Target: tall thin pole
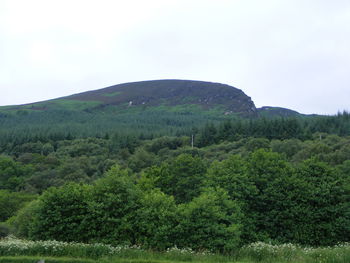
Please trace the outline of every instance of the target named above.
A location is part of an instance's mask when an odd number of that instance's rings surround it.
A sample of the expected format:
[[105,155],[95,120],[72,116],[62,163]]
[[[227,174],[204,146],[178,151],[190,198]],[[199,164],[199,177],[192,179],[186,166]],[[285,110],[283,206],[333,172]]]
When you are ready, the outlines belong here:
[[194,136],[192,133],[191,140],[191,146],[193,150],[194,147]]

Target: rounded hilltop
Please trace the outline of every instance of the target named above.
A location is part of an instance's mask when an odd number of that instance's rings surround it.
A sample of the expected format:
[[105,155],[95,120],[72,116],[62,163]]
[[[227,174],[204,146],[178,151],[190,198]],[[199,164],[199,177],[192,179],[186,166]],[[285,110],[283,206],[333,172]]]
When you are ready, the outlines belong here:
[[183,80],[167,79],[165,80],[155,80],[135,82],[120,84],[101,89],[86,92],[72,95],[64,98],[66,99],[84,101],[98,101],[102,103],[99,107],[114,105],[138,106],[151,107],[163,105],[166,106],[175,106],[188,104],[201,106],[204,110],[216,107],[222,108],[224,114],[235,113],[246,116],[256,115],[257,110],[252,99],[241,90],[229,85],[203,81]]

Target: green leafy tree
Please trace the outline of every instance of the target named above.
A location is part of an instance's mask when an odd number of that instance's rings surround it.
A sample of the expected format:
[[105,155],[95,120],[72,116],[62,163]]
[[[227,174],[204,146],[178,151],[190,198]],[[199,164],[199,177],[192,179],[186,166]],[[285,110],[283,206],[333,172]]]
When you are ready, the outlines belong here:
[[302,143],[300,140],[296,139],[289,139],[287,140],[282,140],[284,141],[278,140],[273,140],[271,143],[271,147],[272,151],[282,154],[285,154],[288,159],[290,159],[297,153],[302,149]]
[[88,242],[90,239],[90,226],[85,221],[90,212],[89,210],[88,201],[90,198],[90,186],[71,183],[59,188],[51,188],[45,192],[39,199],[38,208],[36,212],[35,219],[31,227],[30,237],[36,239],[48,240],[53,239],[63,241],[67,241]]
[[161,150],[166,148],[167,149],[175,150],[176,149],[184,145],[185,143],[185,138],[174,137],[162,136],[164,137],[156,138],[152,140],[146,144],[146,150],[155,154],[156,154]]
[[60,175],[56,169],[44,169],[43,171],[39,171],[35,172],[27,179],[26,178],[24,189],[25,187],[25,191],[36,193],[41,193],[50,187],[57,187],[65,183],[60,179]]
[[299,204],[304,212],[300,213],[298,230],[296,238],[296,242],[314,245],[327,245],[334,244],[338,242],[348,242],[350,234],[350,209],[349,202],[350,192],[348,175],[344,176],[331,167],[327,164],[316,159],[312,158],[303,162],[297,171],[298,175],[304,182],[306,186]]
[[290,166],[279,154],[260,149],[252,153],[248,160],[248,177],[250,182],[256,187],[256,193],[246,197],[245,201],[246,203],[244,212],[247,219],[244,233],[246,241],[251,242],[251,241],[275,239],[279,236],[282,229],[284,219],[280,217],[276,218],[276,214],[282,213],[287,218],[286,212],[289,208],[289,193],[287,180],[292,176],[293,172],[292,168]]
[[155,177],[155,186],[160,188],[164,193],[174,196],[176,202],[181,203],[188,202],[200,194],[200,190],[203,185],[203,181],[204,175],[206,171],[206,167],[203,161],[198,157],[193,157],[188,154],[181,154],[173,161],[168,164],[163,164],[160,169],[152,170],[153,174],[148,175]]
[[220,189],[213,190],[215,189],[208,188],[199,196],[195,198],[189,203],[180,205],[178,215],[179,224],[176,229],[177,234],[175,238],[177,244],[181,247],[190,247],[197,250],[202,250],[204,249],[223,252],[227,251],[231,251],[240,244],[241,215],[239,207],[236,202],[232,201],[224,190]]
[[156,155],[153,154],[148,152],[142,148],[140,148],[135,151],[135,153],[129,158],[128,163],[128,167],[130,167],[133,171],[138,172],[139,172],[143,169],[151,166],[155,164],[156,160]]
[[58,167],[57,172],[58,170],[59,180],[63,182],[78,182],[76,183],[83,182],[88,182],[89,180],[88,176],[82,168],[81,165],[78,160],[74,160],[70,159],[72,160],[68,160]]
[[133,227],[133,220],[135,217],[135,213],[139,206],[138,201],[140,197],[140,190],[136,187],[134,179],[127,175],[128,171],[119,169],[118,167],[114,167],[104,178],[97,180],[92,190],[92,195],[91,200],[88,205],[89,211],[89,215],[85,217],[85,221],[88,226],[91,237],[90,241],[96,242],[100,242],[117,245],[124,244],[135,244],[135,234]]
[[24,184],[25,178],[30,176],[33,172],[32,166],[28,165],[21,165],[20,163],[16,162],[10,157],[4,156],[0,156],[0,189],[6,189],[14,191],[18,191],[23,189],[24,188]]
[[251,138],[246,142],[245,147],[247,150],[247,151],[251,152],[260,149],[269,149],[270,147],[270,141],[268,139],[264,138]]
[[177,208],[173,197],[165,194],[158,190],[152,190],[143,193],[139,200],[139,206],[133,219],[134,229],[136,237],[135,242],[144,247],[162,250],[174,246],[174,228],[176,225],[176,210]]
[[231,155],[229,158],[220,162],[214,161],[208,169],[206,176],[206,185],[213,187],[219,187],[226,190],[228,194],[231,199],[239,201],[243,203],[245,199],[255,193],[256,195],[256,189],[252,182],[249,179],[247,173],[248,172],[247,163],[243,158],[238,155]]

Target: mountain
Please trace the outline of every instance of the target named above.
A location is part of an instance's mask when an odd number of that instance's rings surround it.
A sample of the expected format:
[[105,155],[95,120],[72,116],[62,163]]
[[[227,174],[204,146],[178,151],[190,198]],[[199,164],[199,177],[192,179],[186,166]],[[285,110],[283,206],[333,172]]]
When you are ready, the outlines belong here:
[[287,117],[285,118],[292,117],[299,117],[304,115],[298,112],[293,110],[280,107],[262,106],[264,107],[258,108],[257,109],[258,115],[261,117],[273,118],[276,117]]
[[224,84],[200,81],[184,80],[153,80],[120,84],[114,86],[41,102],[12,106],[0,107],[0,136],[5,142],[15,135],[18,139],[20,134],[24,139],[29,134],[37,136],[52,134],[52,136],[71,136],[82,137],[115,133],[143,136],[189,134],[193,128],[204,126],[207,122],[216,123],[225,120],[230,120],[242,117],[249,118],[285,116],[300,116],[297,112],[291,110],[273,107],[256,108],[253,101],[240,89]]
[[222,114],[236,114],[242,116],[257,116],[257,110],[252,100],[242,91],[232,86],[216,83],[200,81],[182,80],[154,80],[152,81],[147,81],[127,83],[117,85],[97,90],[90,91],[52,100],[24,105],[7,107],[7,110],[49,110],[55,109],[78,110],[88,110],[92,111],[115,107],[120,110],[132,107],[141,107],[142,109],[162,106],[171,108],[174,107],[191,106],[204,110],[220,109]]

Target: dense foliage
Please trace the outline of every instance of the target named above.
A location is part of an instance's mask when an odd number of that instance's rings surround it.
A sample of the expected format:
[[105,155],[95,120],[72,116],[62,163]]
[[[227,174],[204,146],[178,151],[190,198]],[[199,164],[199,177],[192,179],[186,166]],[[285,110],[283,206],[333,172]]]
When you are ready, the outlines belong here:
[[193,148],[191,137],[186,135],[174,137],[153,135],[148,137],[120,132],[98,137],[64,135],[55,137],[49,132],[41,136],[29,132],[26,139],[15,134],[11,140],[2,139],[0,165],[0,235],[11,233],[21,237],[37,240],[54,240],[121,245],[139,245],[145,248],[164,250],[176,245],[180,248],[190,247],[196,250],[205,249],[222,252],[227,252],[246,244],[258,241],[281,243],[291,242],[306,245],[333,245],[339,242],[349,242],[350,230],[350,190],[349,186],[350,160],[349,113],[331,117],[317,117],[310,119],[267,119],[227,121],[217,125],[208,124],[201,128],[190,130],[188,135],[194,134]]

